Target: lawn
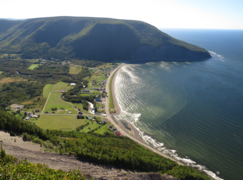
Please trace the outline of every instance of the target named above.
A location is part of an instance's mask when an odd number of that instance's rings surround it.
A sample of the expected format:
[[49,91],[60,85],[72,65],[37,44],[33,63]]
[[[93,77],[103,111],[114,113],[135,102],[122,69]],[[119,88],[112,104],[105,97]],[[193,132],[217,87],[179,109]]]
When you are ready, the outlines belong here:
[[75,118],[76,120],[76,116],[62,115],[40,115],[40,117],[36,122],[35,124],[40,127],[44,129],[49,129],[66,130],[72,130],[74,121]]
[[86,122],[90,121],[86,119],[76,119],[75,124],[75,131],[76,129],[76,128],[82,125],[86,124]]
[[58,84],[49,84],[45,85],[45,86],[43,90],[43,95],[46,99],[47,98],[50,92],[60,90],[69,88],[68,87],[68,83],[60,82],[56,83]]
[[40,66],[38,65],[40,64],[32,64],[28,69],[32,70]]
[[46,107],[44,112],[49,111],[49,112],[52,111],[51,108],[55,108],[56,107],[58,109],[64,108],[65,110],[69,110],[65,113],[69,113],[70,110],[72,113],[73,114],[77,114],[77,110],[76,112],[72,105],[72,104],[65,101],[61,98],[62,94],[61,92],[52,92],[49,99]]
[[80,132],[87,133],[92,130],[100,126],[99,124],[94,121],[92,121],[88,120],[90,121],[88,126],[86,126],[81,130],[80,131]]
[[74,65],[70,65],[69,73],[72,74],[77,74],[81,72],[82,70],[82,66]]
[[109,121],[108,123],[102,126],[101,127],[101,128],[93,132],[97,134],[102,134],[102,135],[106,132],[108,132],[110,134],[115,134],[113,132],[109,130],[108,125],[109,127],[110,123]]
[[4,71],[0,71],[0,74],[4,73],[2,72]]

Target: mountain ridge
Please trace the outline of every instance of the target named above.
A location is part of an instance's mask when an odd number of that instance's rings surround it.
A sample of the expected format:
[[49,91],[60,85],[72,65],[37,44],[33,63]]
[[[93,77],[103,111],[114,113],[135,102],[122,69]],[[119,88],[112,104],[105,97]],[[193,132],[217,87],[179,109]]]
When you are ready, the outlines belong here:
[[161,31],[153,26],[141,21],[112,19],[106,18],[78,17],[49,17],[47,18],[39,18],[15,21],[11,20],[0,20],[0,53],[12,53],[21,54],[25,58],[44,57],[48,58],[53,57],[61,59],[64,58],[73,58],[94,60],[107,62],[129,60],[131,61],[139,59],[169,59],[167,60],[177,59],[180,61],[191,61],[204,60],[212,56],[204,49],[176,39]]

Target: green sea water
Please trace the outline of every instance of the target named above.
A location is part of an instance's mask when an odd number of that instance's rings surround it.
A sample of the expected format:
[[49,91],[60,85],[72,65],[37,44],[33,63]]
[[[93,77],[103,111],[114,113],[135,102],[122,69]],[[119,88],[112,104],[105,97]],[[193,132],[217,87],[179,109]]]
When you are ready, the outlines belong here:
[[216,179],[238,180],[243,179],[243,86],[243,31],[191,30],[170,30],[168,29],[164,31],[176,38],[201,46],[210,51],[212,58],[206,61],[196,62],[151,62],[144,64],[127,64],[120,70],[116,79],[115,91],[122,113],[115,118],[122,120],[125,119],[131,122],[140,130],[140,134],[147,143],[181,161],[196,168],[200,169]]

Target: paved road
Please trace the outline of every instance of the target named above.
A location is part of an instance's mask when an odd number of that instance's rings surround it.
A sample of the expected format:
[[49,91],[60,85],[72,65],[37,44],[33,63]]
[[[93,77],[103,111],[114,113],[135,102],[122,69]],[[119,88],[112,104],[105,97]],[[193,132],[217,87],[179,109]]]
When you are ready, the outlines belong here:
[[[117,129],[117,130],[121,132],[122,135],[127,137],[143,146],[160,155],[167,158],[172,160],[176,162],[181,165],[185,165],[168,156],[157,150],[142,142],[125,132],[120,126],[118,126],[111,116],[110,112],[109,111],[109,97],[106,97],[106,106],[105,108],[107,117],[106,115],[106,117]],[[118,73],[117,69],[120,69],[123,65],[123,64],[116,68],[109,77],[106,85],[106,89],[108,94],[108,96],[110,96],[109,87],[110,80],[114,72]],[[112,79],[115,80],[115,78]]]

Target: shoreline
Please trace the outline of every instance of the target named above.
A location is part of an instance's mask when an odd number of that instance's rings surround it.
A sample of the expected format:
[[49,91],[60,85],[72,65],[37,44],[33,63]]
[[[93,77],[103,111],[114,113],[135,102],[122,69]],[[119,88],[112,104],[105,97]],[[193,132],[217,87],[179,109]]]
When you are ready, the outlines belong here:
[[[175,162],[180,165],[185,165],[177,160],[161,152],[145,143],[145,141],[139,136],[139,132],[131,123],[126,121],[127,122],[129,127],[132,131],[130,134],[123,124],[114,117],[114,115],[118,115],[121,113],[121,109],[117,100],[115,92],[115,81],[118,73],[121,67],[125,64],[121,64],[117,69],[112,72],[112,73],[109,77],[106,86],[108,96],[110,96],[109,88],[109,84],[112,83],[111,86],[112,96],[114,107],[114,108],[116,111],[116,113],[112,114],[110,114],[109,107],[109,97],[105,97],[107,98],[106,103],[107,101],[106,106],[105,110],[106,110],[107,119],[116,127],[118,131],[120,131],[122,135],[127,137],[143,146],[160,155]],[[113,78],[112,78],[112,82],[110,82],[113,74],[114,73],[115,73]]]
[[[121,108],[117,100],[115,90],[115,84],[117,75],[120,69],[124,64],[122,64],[115,70],[114,71],[115,73],[113,79],[112,77],[111,87],[113,102],[114,108],[116,111],[116,113],[111,113],[106,111],[107,117],[108,120],[120,131],[122,135],[127,137],[143,146],[144,147],[162,156],[175,162],[179,165],[192,167],[198,170],[201,168],[198,169],[197,165],[201,166],[201,165],[196,163],[196,165],[180,161],[179,159],[181,159],[183,160],[183,158],[174,158],[162,152],[147,144],[139,134],[141,133],[137,127],[131,123],[124,119],[118,120],[113,116],[115,116],[119,115],[121,112]],[[212,179],[223,180],[220,178],[214,173],[206,168],[201,170],[200,171],[206,174]],[[131,130],[129,130],[125,127],[121,121],[125,121]],[[111,81],[109,76],[107,83]],[[108,118],[109,115],[112,118]],[[107,107],[109,108],[109,103]]]

